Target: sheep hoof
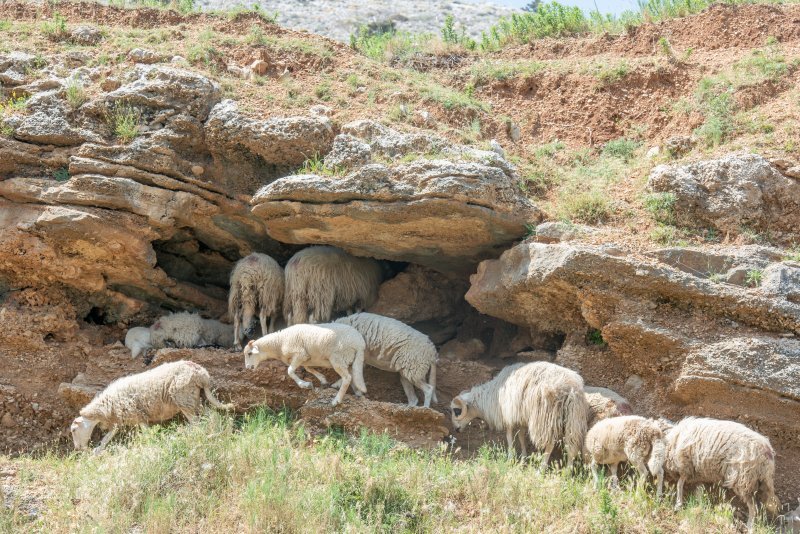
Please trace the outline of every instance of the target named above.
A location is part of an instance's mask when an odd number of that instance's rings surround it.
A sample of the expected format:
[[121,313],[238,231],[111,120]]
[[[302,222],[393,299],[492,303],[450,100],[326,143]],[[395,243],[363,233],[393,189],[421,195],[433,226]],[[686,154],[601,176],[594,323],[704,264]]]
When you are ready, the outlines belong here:
[[99,447],[94,448],[93,451],[93,455],[95,455],[96,456],[102,454],[104,450],[103,448],[98,446]]
[[338,405],[339,404],[339,400],[336,398],[334,398],[331,402],[331,406],[334,407]]
[[308,381],[304,381],[302,380],[297,383],[300,388],[305,389],[312,389],[312,383]]

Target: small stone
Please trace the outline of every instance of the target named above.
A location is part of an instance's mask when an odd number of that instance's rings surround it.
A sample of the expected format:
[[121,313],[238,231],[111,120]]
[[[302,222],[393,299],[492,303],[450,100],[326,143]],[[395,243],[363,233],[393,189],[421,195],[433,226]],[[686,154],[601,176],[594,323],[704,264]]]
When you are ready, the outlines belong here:
[[130,60],[136,63],[149,64],[157,63],[161,60],[161,56],[150,50],[143,49],[139,48],[135,48],[129,52],[128,57]]
[[660,153],[660,147],[658,146],[653,146],[648,150],[646,154],[646,158],[651,159],[653,159],[657,157]]
[[262,76],[266,75],[269,69],[269,65],[266,61],[262,60],[256,60],[249,67],[251,71],[258,75]]
[[91,25],[80,25],[71,30],[70,37],[71,41],[77,44],[87,46],[97,44],[103,37],[101,30]]
[[628,377],[625,383],[625,387],[630,390],[638,390],[644,384],[644,380],[640,376],[633,374]]
[[191,172],[196,176],[200,176],[204,174],[204,169],[202,166],[198,165],[193,165],[191,168]]
[[328,117],[332,114],[333,110],[329,106],[318,104],[311,107],[309,111],[312,115]]
[[6,412],[0,420],[0,424],[3,426],[7,428],[12,428],[16,426],[16,423],[11,414],[7,413]]

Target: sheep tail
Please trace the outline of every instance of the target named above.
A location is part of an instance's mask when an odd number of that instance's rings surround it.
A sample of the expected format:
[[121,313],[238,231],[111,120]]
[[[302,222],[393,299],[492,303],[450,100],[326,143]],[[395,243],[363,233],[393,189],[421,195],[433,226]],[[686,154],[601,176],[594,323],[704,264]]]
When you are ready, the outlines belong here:
[[352,375],[353,383],[358,390],[365,394],[367,393],[367,388],[363,377],[364,357],[364,351],[360,348],[356,350],[356,355],[352,365]]
[[567,396],[563,407],[564,443],[570,460],[580,457],[582,451],[588,424],[588,420],[590,409],[584,392],[581,390],[572,389]]
[[650,457],[649,458],[647,464],[648,469],[652,476],[656,476],[663,471],[663,466],[666,459],[666,444],[662,434],[659,432],[657,436],[654,432],[652,437]]
[[203,390],[206,398],[210,405],[217,409],[224,410],[232,410],[235,406],[232,404],[226,404],[219,401],[215,396],[213,392],[207,385]]
[[437,365],[435,360],[431,366],[429,372],[429,378],[428,383],[433,387],[432,400],[434,403],[438,402],[436,391],[436,379]]

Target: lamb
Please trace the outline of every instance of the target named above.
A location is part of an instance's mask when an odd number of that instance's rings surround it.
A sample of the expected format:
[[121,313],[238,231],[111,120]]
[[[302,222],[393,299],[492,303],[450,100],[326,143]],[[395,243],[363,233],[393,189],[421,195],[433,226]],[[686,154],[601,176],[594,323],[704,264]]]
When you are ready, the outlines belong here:
[[182,348],[192,348],[210,346],[223,346],[230,347],[233,343],[233,327],[212,319],[205,319],[196,314],[185,312],[180,312],[161,317],[150,327],[151,345],[155,349],[171,346]]
[[312,387],[311,382],[301,380],[294,371],[302,366],[319,380],[322,385],[327,385],[327,378],[314,369],[318,367],[332,367],[342,379],[338,393],[331,403],[333,407],[343,401],[345,392],[352,382],[359,393],[366,394],[367,390],[363,377],[365,341],[358,331],[347,325],[335,323],[315,325],[304,324],[291,326],[248,343],[244,350],[246,369],[255,369],[262,360],[269,359],[277,359],[289,365],[287,374],[302,388],[307,389]]
[[589,428],[597,421],[607,418],[628,415],[632,415],[633,411],[628,401],[617,393],[612,390],[602,387],[584,386],[586,397],[591,409],[589,419]]
[[118,379],[110,384],[82,409],[70,428],[76,450],[82,450],[87,447],[95,426],[109,430],[102,439],[95,452],[101,452],[121,427],[150,424],[169,420],[180,412],[191,422],[201,413],[203,404],[201,392],[212,406],[218,409],[228,410],[234,407],[229,404],[224,404],[217,400],[210,388],[210,376],[206,369],[193,362],[184,360],[163,364],[147,371]]
[[143,353],[145,353],[152,347],[150,329],[146,327],[133,327],[128,330],[125,337],[125,346],[130,349],[132,358],[136,358]]
[[599,421],[587,432],[584,444],[584,457],[589,459],[595,483],[599,483],[598,465],[610,465],[612,487],[618,486],[617,468],[620,462],[628,461],[636,468],[640,475],[640,483],[644,483],[648,472],[657,478],[657,497],[661,498],[663,487],[665,452],[666,447],[663,433],[656,421],[633,415],[607,418]]
[[667,454],[664,466],[667,472],[678,476],[676,508],[682,506],[684,483],[717,483],[733,491],[747,505],[748,511],[747,529],[752,532],[756,513],[756,501],[758,496],[772,514],[776,513],[780,504],[774,492],[775,453],[768,438],[736,422],[704,418],[689,417],[682,420],[666,433]]
[[[575,372],[560,366],[546,362],[511,365],[505,368],[492,380],[460,394],[451,402],[452,422],[457,430],[461,430],[474,418],[482,418],[493,430],[506,430],[509,457],[514,457],[514,431],[520,427],[527,427],[529,437],[534,446],[544,450],[541,470],[545,469],[557,441],[563,439],[570,464],[581,452],[586,432],[590,409],[583,390],[584,386],[582,378]],[[527,455],[524,435],[520,432],[519,437],[522,454]]]
[[238,350],[242,349],[241,341],[257,312],[259,316],[262,336],[275,331],[275,324],[282,307],[285,281],[284,272],[278,263],[268,255],[257,253],[252,253],[237,262],[230,276],[230,287],[228,301],[228,310],[234,325],[234,348]]
[[[436,377],[437,349],[427,336],[399,321],[391,318],[370,313],[357,313],[337,320],[336,323],[352,326],[362,335],[366,343],[365,363],[382,370],[399,373],[401,384],[411,407],[417,406],[418,402],[414,387],[420,388],[424,395],[423,407],[430,407],[431,400],[436,401]],[[426,375],[430,375],[427,383]]]
[[382,271],[379,263],[373,259],[354,257],[335,247],[327,246],[312,246],[298,252],[287,263],[285,272],[286,282],[283,310],[284,317],[288,325],[304,323],[323,323],[331,320],[335,312],[347,311],[348,314],[365,309],[377,299],[378,287],[382,279]]

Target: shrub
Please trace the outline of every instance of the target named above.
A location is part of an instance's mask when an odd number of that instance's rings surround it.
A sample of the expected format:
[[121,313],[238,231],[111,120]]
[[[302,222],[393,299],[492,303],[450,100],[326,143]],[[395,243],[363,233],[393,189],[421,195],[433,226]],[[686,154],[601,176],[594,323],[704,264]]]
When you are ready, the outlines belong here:
[[619,158],[627,162],[632,158],[634,153],[642,144],[640,141],[624,138],[620,138],[609,141],[603,146],[602,151],[603,155]]
[[675,194],[671,192],[664,192],[660,193],[652,193],[645,196],[644,201],[644,209],[649,212],[656,221],[663,224],[674,225],[676,220],[675,211],[675,205],[677,198]]
[[73,78],[68,81],[65,89],[67,101],[72,109],[76,109],[86,102],[88,98],[85,90],[81,82]]
[[57,181],[62,182],[66,181],[70,179],[70,175],[67,167],[62,167],[53,172],[53,178]]
[[596,72],[595,75],[603,86],[611,85],[623,79],[628,75],[630,68],[627,63],[623,61],[613,66],[609,67],[604,65],[599,67]]
[[693,132],[700,138],[704,140],[706,145],[711,147],[719,146],[730,136],[734,129],[733,115],[735,111],[735,104],[733,96],[734,89],[732,84],[725,78],[715,79],[704,78],[700,82],[695,95],[706,117],[704,123]]
[[122,141],[127,143],[133,140],[138,134],[139,123],[141,116],[140,112],[132,106],[118,102],[112,109],[110,115],[110,121],[114,134]]
[[574,193],[565,193],[562,197],[561,204],[567,218],[571,220],[577,221],[589,224],[598,224],[604,222],[609,219],[612,212],[611,203],[607,195],[601,191],[594,189],[593,190]]
[[748,270],[746,274],[745,282],[748,286],[752,287],[756,287],[760,286],[762,281],[763,275],[763,270],[754,269],[752,270]]
[[55,41],[59,41],[67,38],[68,34],[66,20],[59,12],[54,12],[52,20],[43,22],[41,28],[42,31],[48,39]]

